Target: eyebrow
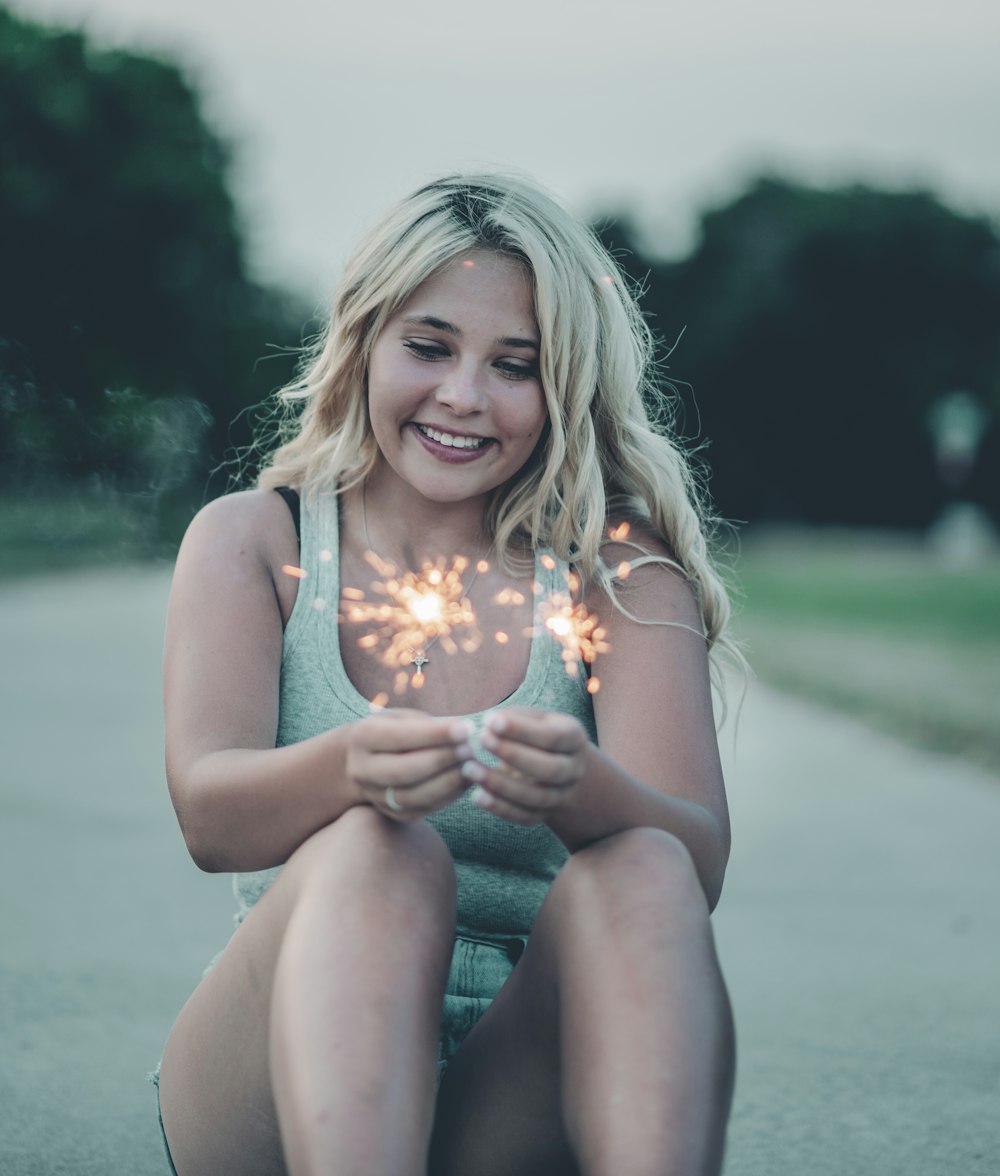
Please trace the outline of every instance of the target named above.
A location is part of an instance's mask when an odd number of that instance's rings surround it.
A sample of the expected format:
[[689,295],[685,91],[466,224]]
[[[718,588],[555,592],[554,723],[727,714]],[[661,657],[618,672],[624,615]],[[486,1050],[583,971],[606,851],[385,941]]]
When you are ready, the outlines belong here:
[[[440,330],[457,337],[461,337],[462,333],[461,329],[451,322],[429,315],[407,317],[404,322],[409,324],[429,326],[434,329]],[[499,346],[528,350],[539,350],[539,342],[523,337],[513,336],[497,337],[495,342]]]

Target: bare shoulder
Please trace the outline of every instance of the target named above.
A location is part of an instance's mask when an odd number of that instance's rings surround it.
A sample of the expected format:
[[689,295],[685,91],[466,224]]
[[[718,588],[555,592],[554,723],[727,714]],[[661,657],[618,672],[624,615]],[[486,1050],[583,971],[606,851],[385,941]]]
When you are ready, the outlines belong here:
[[703,632],[701,610],[696,594],[673,549],[648,521],[634,518],[622,518],[611,522],[601,555],[606,566],[616,572],[614,582],[616,601],[612,601],[603,585],[595,581],[586,587],[584,597],[587,607],[599,613],[606,627],[617,628],[631,624],[681,626]]
[[297,561],[298,545],[291,513],[278,494],[268,490],[253,489],[224,495],[209,503],[200,510],[190,524],[181,549],[181,560],[189,552],[212,553],[212,558],[219,560],[254,560],[271,569],[286,563]]
[[288,507],[274,491],[253,489],[227,494],[213,500],[204,506],[193,519],[187,534],[200,538],[207,537],[231,546],[235,543],[263,546],[277,534],[289,530],[294,537],[294,527]]

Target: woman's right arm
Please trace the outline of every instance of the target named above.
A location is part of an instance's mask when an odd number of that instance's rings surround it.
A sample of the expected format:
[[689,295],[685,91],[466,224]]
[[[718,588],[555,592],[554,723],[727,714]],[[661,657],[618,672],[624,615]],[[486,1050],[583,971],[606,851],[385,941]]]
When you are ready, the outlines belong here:
[[188,530],[178,556],[168,610],[164,662],[167,776],[172,800],[188,849],[196,863],[204,870],[256,870],[280,864],[313,833],[357,804],[379,804],[387,785],[394,783],[408,819],[449,803],[466,787],[459,770],[464,757],[464,726],[411,712],[388,712],[276,749],[283,624],[278,575],[283,564],[297,563],[294,528],[285,504],[273,493],[254,491],[218,499],[199,513]]

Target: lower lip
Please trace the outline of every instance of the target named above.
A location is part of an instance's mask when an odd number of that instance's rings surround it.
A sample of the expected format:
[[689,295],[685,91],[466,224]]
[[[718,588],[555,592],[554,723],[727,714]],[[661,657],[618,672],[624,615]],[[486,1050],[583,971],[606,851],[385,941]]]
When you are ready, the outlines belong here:
[[485,445],[473,448],[460,448],[441,444],[424,433],[417,426],[412,426],[413,431],[428,452],[441,461],[456,464],[464,464],[475,461],[491,450],[495,443],[491,440]]

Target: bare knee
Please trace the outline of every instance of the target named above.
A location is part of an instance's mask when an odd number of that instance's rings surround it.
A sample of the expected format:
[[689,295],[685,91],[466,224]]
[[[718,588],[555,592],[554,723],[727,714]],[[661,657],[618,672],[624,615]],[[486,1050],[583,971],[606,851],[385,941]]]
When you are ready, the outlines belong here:
[[347,885],[354,891],[362,890],[371,895],[391,893],[399,897],[412,896],[423,905],[452,911],[455,899],[455,870],[449,850],[437,832],[426,822],[399,823],[391,821],[369,806],[356,806],[311,836],[291,856],[283,871],[295,889],[330,886],[342,892]]
[[646,827],[638,827],[616,834],[575,853],[563,868],[553,887],[555,899],[591,922],[604,920],[616,927],[641,921],[683,918],[698,922],[708,922],[708,906],[690,854],[680,840],[665,831]]

